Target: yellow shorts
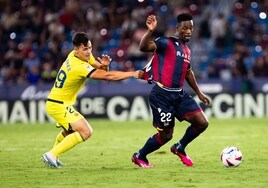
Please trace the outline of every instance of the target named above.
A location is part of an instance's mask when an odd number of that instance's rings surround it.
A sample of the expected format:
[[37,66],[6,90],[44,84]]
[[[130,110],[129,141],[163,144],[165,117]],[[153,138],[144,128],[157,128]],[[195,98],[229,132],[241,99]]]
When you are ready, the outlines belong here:
[[46,110],[47,112],[52,118],[56,120],[57,124],[56,126],[59,127],[63,127],[66,131],[70,131],[71,129],[70,123],[71,124],[79,120],[85,118],[77,111],[76,111],[72,105],[62,104],[50,101],[46,101]]

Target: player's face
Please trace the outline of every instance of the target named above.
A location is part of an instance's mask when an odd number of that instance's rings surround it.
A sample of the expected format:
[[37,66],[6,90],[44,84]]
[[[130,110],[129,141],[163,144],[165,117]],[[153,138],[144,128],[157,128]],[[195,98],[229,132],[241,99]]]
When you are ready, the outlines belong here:
[[90,41],[88,41],[87,46],[84,46],[82,43],[79,47],[75,47],[75,54],[80,60],[84,61],[88,61],[90,58],[90,56],[92,52],[92,45]]
[[176,28],[179,35],[179,39],[180,37],[183,41],[188,42],[190,40],[193,30],[193,21],[191,20],[189,21],[183,21],[176,27],[178,28]]

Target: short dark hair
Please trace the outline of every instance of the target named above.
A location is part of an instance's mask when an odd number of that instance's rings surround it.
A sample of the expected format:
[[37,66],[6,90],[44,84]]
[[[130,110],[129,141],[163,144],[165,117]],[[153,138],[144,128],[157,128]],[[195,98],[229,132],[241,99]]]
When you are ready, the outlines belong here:
[[192,15],[188,13],[182,13],[178,15],[177,18],[177,23],[181,23],[183,21],[189,21],[193,19]]
[[72,41],[73,45],[77,47],[81,45],[82,44],[85,46],[87,46],[89,39],[86,33],[82,32],[78,32],[74,34],[72,38]]

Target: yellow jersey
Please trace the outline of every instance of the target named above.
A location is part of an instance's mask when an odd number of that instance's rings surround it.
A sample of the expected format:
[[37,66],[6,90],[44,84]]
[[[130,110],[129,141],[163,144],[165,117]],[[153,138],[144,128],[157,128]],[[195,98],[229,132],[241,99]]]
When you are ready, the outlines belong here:
[[48,98],[51,99],[64,102],[65,104],[69,104],[72,105],[75,103],[77,96],[78,92],[82,89],[85,84],[87,77],[96,70],[95,68],[90,65],[95,63],[95,59],[93,55],[91,55],[89,61],[87,62],[81,60],[74,55],[74,51],[71,52],[70,52],[67,58],[59,70],[54,84],[53,87],[48,95]]

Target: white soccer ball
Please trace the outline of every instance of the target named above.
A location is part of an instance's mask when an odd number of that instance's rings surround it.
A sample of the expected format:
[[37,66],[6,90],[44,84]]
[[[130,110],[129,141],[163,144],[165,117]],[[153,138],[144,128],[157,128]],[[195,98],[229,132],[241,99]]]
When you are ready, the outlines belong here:
[[233,146],[229,146],[229,147],[224,148],[223,151],[222,151],[220,156],[222,164],[226,167],[236,167],[240,165],[242,161],[243,155],[242,157],[242,153],[237,147]]

